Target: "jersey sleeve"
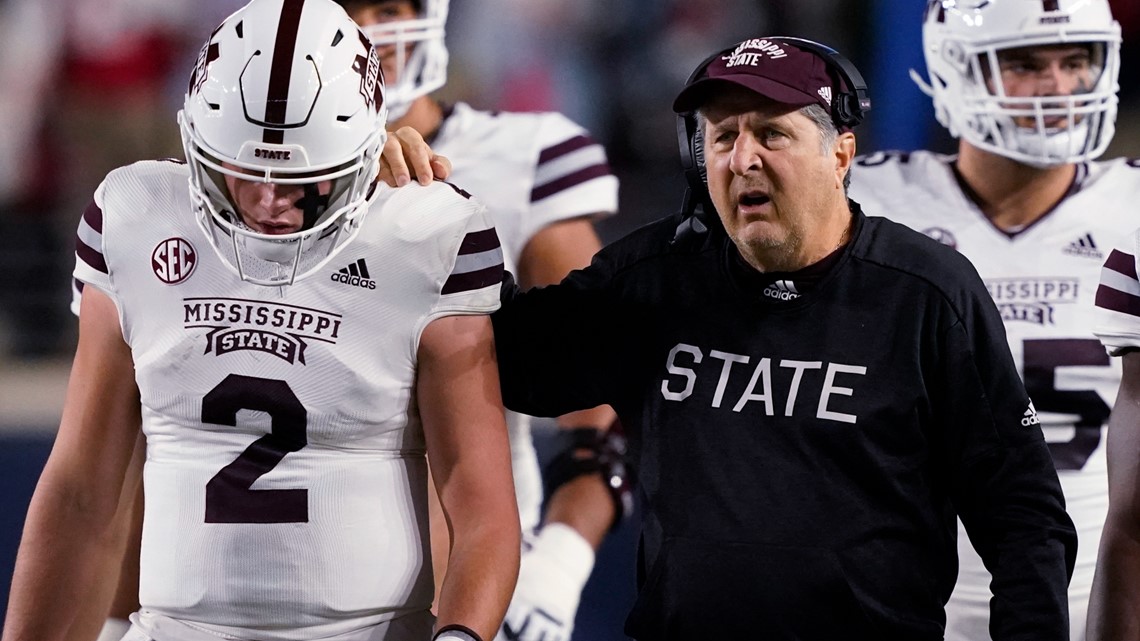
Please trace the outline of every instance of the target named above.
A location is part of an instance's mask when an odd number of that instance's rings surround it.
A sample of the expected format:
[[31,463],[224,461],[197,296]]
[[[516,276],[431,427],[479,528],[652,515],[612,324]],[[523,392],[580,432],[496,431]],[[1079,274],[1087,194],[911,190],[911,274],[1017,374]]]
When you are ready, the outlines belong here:
[[992,574],[991,628],[995,639],[1067,639],[1067,588],[1075,560],[1076,531],[1066,511],[1061,487],[1034,408],[1017,373],[1006,339],[1005,329],[997,309],[979,281],[958,309],[958,320],[944,331],[939,350],[940,371],[934,381],[939,401],[932,409],[946,441],[938,448],[950,473],[952,500],[973,545]]
[[75,245],[76,264],[73,273],[73,280],[71,310],[75,315],[79,315],[81,296],[84,286],[93,285],[112,297],[118,306],[117,295],[113,286],[111,274],[106,259],[104,228],[104,206],[106,186],[105,182],[96,189],[93,201],[87,206],[78,224]]
[[1140,281],[1137,270],[1137,257],[1140,253],[1140,230],[1134,232],[1117,247],[1110,252],[1102,268],[1100,280],[1095,298],[1096,316],[1094,332],[1111,355],[1118,356],[1129,350],[1140,349]]
[[604,147],[593,139],[584,129],[560,114],[543,114],[538,133],[538,156],[534,168],[533,187],[530,194],[530,214],[523,223],[522,238],[529,238],[547,225],[562,220],[591,215],[612,215],[617,209],[618,179],[612,174]]
[[489,314],[500,307],[500,290],[504,272],[504,262],[502,248],[493,223],[485,207],[471,199],[467,204],[471,213],[463,218],[454,226],[448,255],[444,256],[445,264],[451,265],[443,279],[439,298],[430,316]]

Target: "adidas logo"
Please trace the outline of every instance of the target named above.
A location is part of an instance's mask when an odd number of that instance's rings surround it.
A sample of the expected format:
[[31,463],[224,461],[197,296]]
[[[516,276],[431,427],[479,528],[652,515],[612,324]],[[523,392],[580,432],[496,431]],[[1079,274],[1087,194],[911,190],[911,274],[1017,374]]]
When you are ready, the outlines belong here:
[[330,279],[337,282],[369,289],[376,289],[376,282],[370,279],[369,272],[365,260],[362,258],[330,275]]
[[1061,251],[1066,254],[1098,259],[1104,259],[1102,252],[1097,247],[1092,237],[1091,233],[1087,233],[1071,243]]
[[1021,421],[1022,426],[1027,427],[1040,424],[1040,420],[1038,416],[1032,401],[1030,401],[1028,409],[1025,412]]
[[832,102],[832,91],[831,87],[826,86],[819,88],[818,93],[822,99],[829,104]]
[[763,294],[772,299],[785,301],[797,299],[800,295],[793,282],[789,280],[778,280],[768,286],[763,290]]

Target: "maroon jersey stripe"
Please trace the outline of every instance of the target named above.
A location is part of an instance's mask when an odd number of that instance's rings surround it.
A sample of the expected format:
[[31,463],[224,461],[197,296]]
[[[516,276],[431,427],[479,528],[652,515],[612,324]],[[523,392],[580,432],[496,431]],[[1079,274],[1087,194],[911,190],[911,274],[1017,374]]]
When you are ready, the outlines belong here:
[[[286,121],[289,88],[294,54],[304,0],[284,0],[282,12],[278,27],[271,66],[267,97],[265,123],[284,125]],[[267,143],[282,144],[284,130],[266,128],[262,140]]]
[[596,178],[611,175],[611,170],[608,163],[600,163],[577,171],[539,186],[534,187],[529,200],[533,203],[580,184]]
[[1137,274],[1134,256],[1125,253],[1115,249],[1110,252],[1103,266],[1110,270],[1114,271],[1132,279],[1137,281]]
[[539,165],[562,156],[586,147],[596,144],[592,139],[585,135],[579,135],[542,150],[539,157],[538,163]]
[[493,250],[501,246],[494,227],[489,229],[468,233],[465,237],[460,246],[458,254],[461,255],[473,254]]
[[78,292],[82,293],[85,287],[85,283],[78,279],[73,279],[74,286]]
[[108,273],[108,269],[104,257],[100,251],[89,246],[77,237],[75,247],[76,255],[88,265],[92,268],[103,273]]
[[93,200],[87,207],[83,214],[83,219],[91,228],[102,234],[103,216],[102,211],[96,203]]
[[502,282],[504,270],[502,263],[489,267],[476,271],[461,273],[454,273],[445,281],[441,294],[448,294],[478,289]]
[[1097,290],[1095,300],[1095,305],[1100,308],[1140,317],[1140,297],[1111,288],[1101,284]]

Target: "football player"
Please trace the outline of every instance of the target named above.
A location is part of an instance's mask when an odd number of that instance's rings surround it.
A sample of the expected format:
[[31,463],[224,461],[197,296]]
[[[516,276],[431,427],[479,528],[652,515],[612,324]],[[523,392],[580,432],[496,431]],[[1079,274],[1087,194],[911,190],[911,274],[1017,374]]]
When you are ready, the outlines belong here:
[[[1122,373],[1093,335],[1093,300],[1101,265],[1113,241],[1135,226],[1133,202],[1140,198],[1140,170],[1125,160],[1094,162],[1111,140],[1117,108],[1120,31],[1106,0],[993,0],[989,2],[932,1],[925,12],[923,40],[929,83],[912,74],[933,100],[938,120],[959,141],[956,155],[941,155],[925,151],[876,153],[857,160],[850,194],[869,214],[890,217],[957,249],[977,266],[1004,318],[1009,344],[1036,410],[1064,490],[1068,508],[1081,542],[1068,596],[1072,640],[1082,639],[1098,544],[1107,509],[1105,427]],[[990,612],[1017,605],[991,600],[990,575],[959,527],[960,575],[947,607],[946,639],[953,641],[988,639]],[[1037,422],[1027,415],[1026,428],[1038,428]]]
[[[498,630],[517,576],[520,537],[489,315],[497,307],[503,270],[500,243],[485,207],[443,181],[394,191],[377,182],[387,109],[379,57],[362,32],[332,0],[254,0],[220,24],[200,52],[179,118],[187,161],[144,161],[113,171],[100,185],[78,228],[75,277],[83,283],[79,339],[59,433],[30,507],[5,624],[4,641],[68,639],[74,616],[44,605],[80,603],[97,580],[102,555],[115,548],[114,517],[120,493],[141,472],[146,486],[139,610],[125,638],[182,641],[207,638],[362,641],[427,639],[490,639]],[[436,620],[431,614],[433,586],[428,537],[427,452],[453,543]],[[145,456],[132,456],[140,422],[146,439]]]
[[[369,36],[380,55],[385,71],[390,126],[411,126],[429,140],[434,151],[449,158],[454,166],[449,179],[486,204],[502,241],[505,266],[527,287],[556,283],[572,270],[586,266],[600,245],[591,221],[616,212],[618,180],[610,171],[604,149],[584,129],[558,113],[483,112],[463,103],[443,104],[431,94],[446,82],[448,54],[444,39],[449,0],[338,0]],[[621,486],[621,443],[604,430],[615,418],[611,409],[604,407],[559,417],[566,446],[547,475],[547,518],[540,528],[543,482],[530,432],[529,416],[507,412],[517,496],[523,530],[528,535],[517,587],[500,638],[554,641],[569,640],[581,591],[593,568],[594,551],[628,503],[628,488]],[[432,529],[438,582],[448,554],[445,528]],[[442,526],[439,511],[433,511],[433,525]],[[616,488],[606,481],[620,479]]]

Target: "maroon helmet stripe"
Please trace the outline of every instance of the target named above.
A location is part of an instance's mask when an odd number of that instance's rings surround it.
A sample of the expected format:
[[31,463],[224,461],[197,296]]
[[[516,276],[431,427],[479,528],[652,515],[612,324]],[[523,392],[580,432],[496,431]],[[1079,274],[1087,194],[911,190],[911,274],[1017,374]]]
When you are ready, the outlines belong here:
[[[284,0],[281,16],[278,27],[271,66],[266,105],[265,122],[284,125],[286,121],[292,66],[304,0]],[[266,128],[262,140],[267,143],[281,144],[283,140],[283,130]]]
[[534,188],[531,193],[530,200],[533,203],[580,184],[596,178],[611,175],[611,170],[608,163],[601,163],[580,170]]

